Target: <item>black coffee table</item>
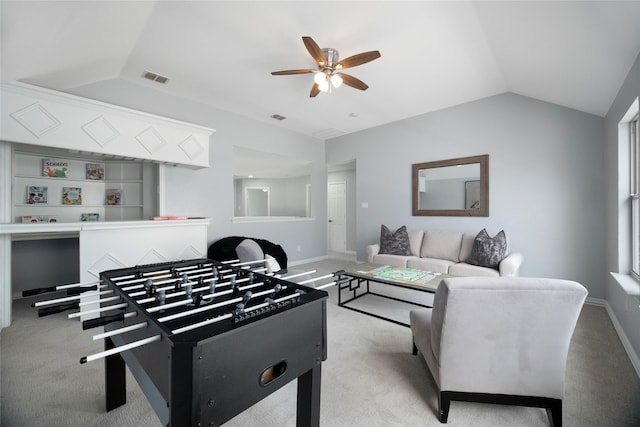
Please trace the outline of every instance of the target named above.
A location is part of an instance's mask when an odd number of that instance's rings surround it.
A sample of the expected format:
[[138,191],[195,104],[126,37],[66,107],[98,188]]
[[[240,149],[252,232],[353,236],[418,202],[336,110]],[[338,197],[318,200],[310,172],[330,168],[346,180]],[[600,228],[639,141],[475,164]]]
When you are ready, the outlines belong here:
[[[430,307],[432,306],[403,298],[382,293],[387,285],[417,292],[424,292],[434,294],[438,286],[443,279],[454,276],[438,273],[434,273],[420,270],[365,263],[356,265],[339,272],[338,289],[338,306],[345,308],[408,327],[409,323],[388,317],[362,308],[354,307],[352,303],[365,296],[373,296],[395,301],[407,305],[407,313],[413,307]],[[372,282],[376,287],[376,291],[371,289]],[[342,297],[344,292],[348,295],[346,299]]]

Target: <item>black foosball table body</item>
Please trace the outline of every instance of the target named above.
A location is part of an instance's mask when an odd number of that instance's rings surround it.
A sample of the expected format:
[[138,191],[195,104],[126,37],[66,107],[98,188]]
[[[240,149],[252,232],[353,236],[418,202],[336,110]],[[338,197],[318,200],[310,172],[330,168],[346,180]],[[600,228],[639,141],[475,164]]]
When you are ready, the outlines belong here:
[[[167,309],[150,313],[149,308],[158,306],[158,302],[139,304],[140,297],[117,283],[124,277],[149,277],[154,280],[155,271],[169,271],[178,285],[185,270],[207,268],[211,265],[222,270],[229,267],[207,258],[101,272],[101,283],[116,291],[128,305],[126,312],[136,311],[136,315],[105,326],[105,332],[146,321],[146,327],[105,338],[105,350],[126,345],[150,336],[160,336],[157,341],[105,357],[106,405],[108,411],[126,403],[125,363],[137,381],[162,423],[168,426],[219,426],[293,380],[297,378],[297,426],[319,426],[321,363],[327,358],[326,303],[327,293],[288,281],[239,268],[234,269],[237,279],[253,275],[250,283],[265,284],[252,289],[255,296],[277,287],[280,291],[266,304],[261,296],[243,301],[245,307],[238,308],[236,302],[171,320],[165,320],[175,314],[224,303],[227,298],[242,298],[245,293],[240,285],[236,291],[204,303],[173,307],[167,291]],[[211,322],[216,321],[193,329],[189,325]]]

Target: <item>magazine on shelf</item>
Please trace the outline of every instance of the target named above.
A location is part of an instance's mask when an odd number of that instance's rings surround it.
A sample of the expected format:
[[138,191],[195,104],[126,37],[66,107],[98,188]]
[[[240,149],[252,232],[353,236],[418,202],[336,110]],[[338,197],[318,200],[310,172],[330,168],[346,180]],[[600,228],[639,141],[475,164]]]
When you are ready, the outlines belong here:
[[106,192],[106,204],[109,205],[121,205],[122,201],[122,190],[120,189],[107,189]]
[[27,204],[46,204],[48,201],[48,186],[27,186]]
[[105,180],[105,163],[86,163],[86,180]]
[[48,159],[43,159],[43,171],[42,175],[45,176],[59,178],[65,178],[69,177],[69,162],[64,160]]
[[83,221],[94,222],[99,221],[99,213],[82,213],[81,216],[80,220]]
[[82,191],[80,187],[63,187],[63,198],[62,203],[65,205],[82,205],[82,196],[81,191]]
[[22,216],[22,223],[52,223],[57,222],[57,217],[52,215],[25,215],[27,216]]

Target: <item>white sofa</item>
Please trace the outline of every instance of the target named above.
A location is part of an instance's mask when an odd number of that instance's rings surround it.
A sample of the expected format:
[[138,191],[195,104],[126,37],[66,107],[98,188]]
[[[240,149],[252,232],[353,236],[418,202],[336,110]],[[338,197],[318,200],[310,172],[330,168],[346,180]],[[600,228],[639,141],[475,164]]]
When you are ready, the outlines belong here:
[[516,252],[510,252],[500,263],[498,269],[469,264],[465,262],[471,254],[476,233],[466,233],[451,231],[419,230],[408,230],[411,256],[380,254],[380,244],[367,245],[367,262],[376,264],[418,269],[457,276],[518,276],[518,271],[523,259],[523,254]]

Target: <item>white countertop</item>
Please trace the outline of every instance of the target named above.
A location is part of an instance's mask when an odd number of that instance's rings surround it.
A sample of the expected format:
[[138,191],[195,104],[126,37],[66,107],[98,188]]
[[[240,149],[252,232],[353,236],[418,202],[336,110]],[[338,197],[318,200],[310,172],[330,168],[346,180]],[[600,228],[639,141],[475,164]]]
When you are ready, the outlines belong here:
[[191,218],[183,220],[149,220],[127,221],[69,222],[62,222],[35,224],[9,223],[4,223],[0,224],[0,234],[31,234],[46,233],[69,232],[78,232],[88,230],[119,229],[132,228],[174,227],[200,225],[209,225],[211,218]]

